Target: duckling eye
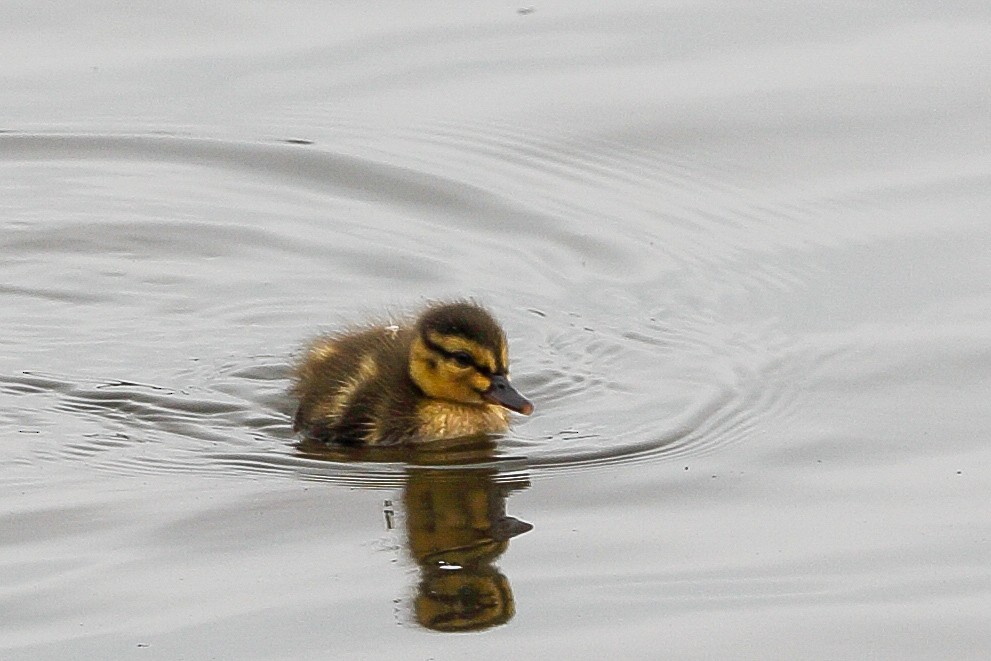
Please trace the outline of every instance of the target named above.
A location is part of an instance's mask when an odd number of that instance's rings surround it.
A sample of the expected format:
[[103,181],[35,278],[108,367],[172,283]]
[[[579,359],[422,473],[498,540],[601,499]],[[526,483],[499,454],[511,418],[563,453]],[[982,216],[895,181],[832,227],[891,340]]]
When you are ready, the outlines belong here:
[[452,359],[453,359],[462,367],[468,367],[473,365],[474,361],[472,356],[468,353],[464,351],[457,351],[450,354]]

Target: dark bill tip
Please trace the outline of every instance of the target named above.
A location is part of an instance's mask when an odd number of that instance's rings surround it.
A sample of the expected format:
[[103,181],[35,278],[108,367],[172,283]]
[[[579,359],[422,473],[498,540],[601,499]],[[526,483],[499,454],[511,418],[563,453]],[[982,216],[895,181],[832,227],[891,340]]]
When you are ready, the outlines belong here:
[[490,388],[482,393],[482,397],[487,401],[501,406],[524,415],[529,415],[533,412],[534,408],[533,404],[512,387],[512,386],[506,377],[501,375],[492,376]]

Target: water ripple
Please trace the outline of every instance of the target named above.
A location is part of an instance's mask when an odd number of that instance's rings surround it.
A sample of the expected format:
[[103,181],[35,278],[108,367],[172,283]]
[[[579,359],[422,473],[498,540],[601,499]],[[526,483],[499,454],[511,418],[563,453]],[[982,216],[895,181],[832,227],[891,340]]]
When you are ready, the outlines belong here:
[[[0,297],[22,297],[21,311],[38,302],[113,305],[128,299],[135,311],[102,318],[121,333],[135,332],[150,318],[172,331],[173,352],[190,357],[181,342],[195,342],[213,357],[184,370],[158,368],[155,378],[86,379],[22,369],[0,379],[0,389],[64,419],[88,422],[55,449],[38,450],[45,461],[60,457],[130,474],[176,471],[285,474],[357,485],[391,484],[405,459],[387,456],[379,462],[297,457],[289,427],[292,405],[286,396],[288,356],[219,357],[239,328],[262,329],[283,346],[287,332],[299,343],[316,330],[313,320],[332,323],[357,283],[384,292],[437,290],[482,293],[510,330],[517,385],[538,403],[538,411],[502,441],[501,458],[518,457],[535,477],[644,462],[681,461],[748,440],[767,419],[789,416],[795,396],[787,384],[817,356],[781,340],[773,317],[760,318],[768,292],[800,292],[814,268],[791,257],[809,245],[809,236],[777,230],[816,213],[815,205],[758,205],[717,166],[656,147],[632,148],[628,136],[536,136],[504,124],[469,127],[448,124],[426,127],[358,151],[344,128],[337,143],[302,137],[270,142],[241,142],[176,135],[1,134],[3,167],[33,164],[86,171],[79,195],[113,199],[113,182],[123,177],[174,180],[185,189],[141,188],[155,206],[177,198],[185,205],[156,213],[59,224],[25,223],[4,239],[4,247],[23,257],[13,274],[28,284],[5,285]],[[54,249],[81,261],[81,285],[63,290],[46,283],[42,262]],[[60,317],[42,321],[24,314],[23,333],[48,332]],[[142,347],[120,347],[122,365],[143,363]],[[755,310],[759,325],[730,319],[737,309]],[[74,342],[83,352],[87,333],[111,331],[95,326]],[[217,189],[232,206],[218,209]],[[236,175],[235,181],[215,178],[218,171]]]

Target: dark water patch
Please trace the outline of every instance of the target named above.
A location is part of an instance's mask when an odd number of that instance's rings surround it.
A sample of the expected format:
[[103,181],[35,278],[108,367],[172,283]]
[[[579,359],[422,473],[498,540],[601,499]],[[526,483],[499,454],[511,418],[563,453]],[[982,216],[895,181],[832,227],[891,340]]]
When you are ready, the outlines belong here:
[[260,417],[251,410],[252,404],[226,399],[218,393],[210,397],[198,397],[192,394],[159,386],[120,381],[81,383],[52,376],[26,374],[3,377],[0,387],[7,393],[31,398],[31,402],[41,408],[43,418],[66,416],[60,428],[72,427],[65,420],[86,421],[84,428],[96,423],[102,430],[98,432],[79,432],[48,442],[54,444],[39,448],[38,456],[50,462],[62,457],[85,461],[92,467],[110,468],[134,461],[160,465],[172,463],[179,469],[187,462],[198,464],[195,454],[204,449],[202,442],[230,444],[245,435],[245,418],[253,418],[257,423]]
[[456,474],[466,471],[489,471],[496,483],[516,483],[531,476],[528,463],[524,457],[502,456],[499,452],[489,454],[483,459],[472,457],[471,453],[455,454],[399,447],[385,448],[310,447],[293,443],[293,454],[245,453],[208,453],[207,458],[218,470],[239,474],[267,474],[279,476],[291,475],[296,479],[367,489],[396,489],[405,485],[410,470],[417,468],[429,469],[441,473],[450,472],[455,480]]
[[87,291],[70,291],[38,287],[22,287],[6,285],[0,285],[0,295],[6,296],[21,297],[32,300],[45,300],[57,303],[88,303],[107,302],[111,296]]
[[296,187],[306,185],[325,195],[332,193],[354,200],[389,202],[401,207],[422,206],[446,216],[454,209],[472,208],[477,215],[484,209],[505,218],[505,205],[469,187],[407,168],[397,167],[322,150],[301,150],[292,145],[278,145],[180,137],[65,134],[8,134],[0,136],[4,163],[31,161],[117,161],[137,160],[153,163],[181,163],[194,166],[230,169],[240,172],[276,176],[285,184]]
[[[16,232],[4,241],[5,246],[21,255],[44,254],[49,259],[59,259],[62,253],[106,257],[110,254],[125,259],[215,259],[224,257],[235,251],[240,254],[250,251],[262,255],[276,251],[280,252],[300,247],[298,243],[281,238],[278,233],[257,228],[214,225],[192,221],[157,218],[148,220],[132,218],[123,223],[89,220],[73,222],[60,222],[56,232],[49,225]],[[182,281],[182,277],[177,274],[163,279],[148,279],[152,284],[175,284]]]

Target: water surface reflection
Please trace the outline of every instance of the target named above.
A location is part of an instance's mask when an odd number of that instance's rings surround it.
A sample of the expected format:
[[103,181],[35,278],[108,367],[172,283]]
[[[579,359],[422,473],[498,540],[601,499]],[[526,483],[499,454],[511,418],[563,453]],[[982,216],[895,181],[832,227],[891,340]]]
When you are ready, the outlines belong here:
[[[397,517],[405,529],[405,544],[411,558],[418,565],[419,578],[412,601],[412,614],[418,624],[432,630],[446,632],[476,631],[507,623],[515,613],[515,602],[509,580],[494,564],[508,548],[509,540],[532,529],[532,525],[506,514],[506,500],[511,493],[528,488],[530,483],[527,475],[506,471],[517,461],[495,458],[496,444],[489,439],[455,441],[423,451],[404,447],[342,447],[304,441],[298,447],[300,453],[308,458],[338,463],[405,461],[401,500],[404,516]],[[391,527],[397,519],[388,501],[386,507],[387,524]]]

